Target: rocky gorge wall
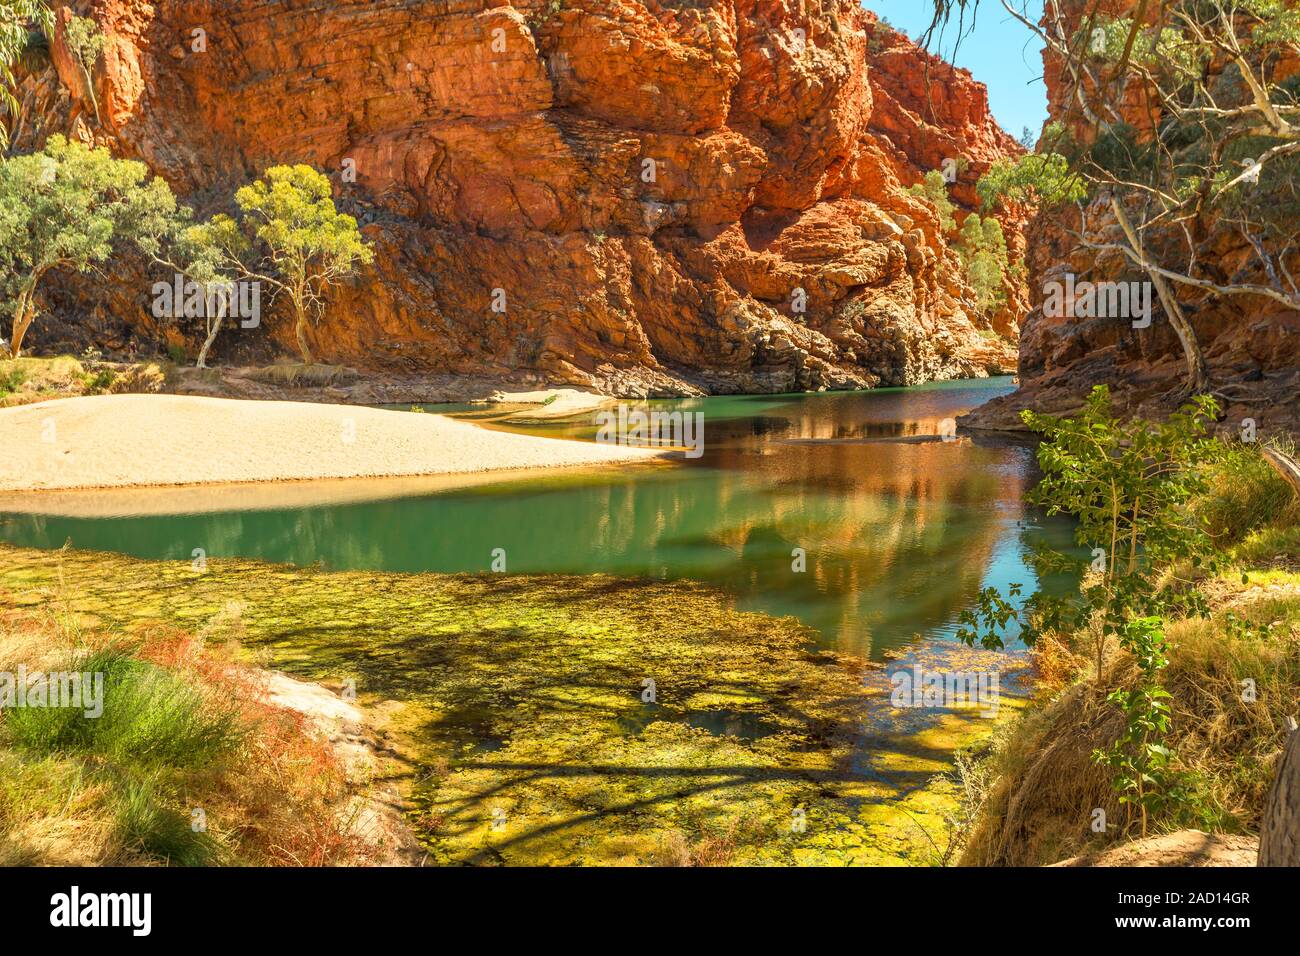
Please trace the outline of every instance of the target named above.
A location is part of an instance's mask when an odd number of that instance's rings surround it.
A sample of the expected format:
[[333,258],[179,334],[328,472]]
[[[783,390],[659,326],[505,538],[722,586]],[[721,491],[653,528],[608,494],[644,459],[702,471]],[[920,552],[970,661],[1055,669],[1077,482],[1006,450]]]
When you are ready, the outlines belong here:
[[[389,375],[479,375],[524,382],[569,383],[627,395],[870,387],[985,374],[1010,366],[1024,289],[1009,284],[1009,305],[997,316],[978,316],[960,261],[942,235],[933,208],[905,189],[950,156],[961,160],[953,200],[973,208],[973,183],[992,161],[1020,149],[991,119],[983,86],[920,50],[849,0],[701,0],[678,4],[631,0],[541,0],[491,5],[481,0],[85,0],[59,9],[61,24],[74,12],[95,18],[108,40],[87,84],[58,30],[47,71],[27,77],[19,94],[28,110],[15,138],[19,148],[36,148],[53,131],[109,146],[117,155],[142,159],[202,214],[221,210],[234,189],[276,163],[308,163],[332,174],[339,206],[357,216],[376,251],[375,266],[336,292],[311,344],[320,360]],[[50,343],[84,320],[111,345],[198,334],[160,326],[150,313],[151,276],[123,267],[106,281],[70,282],[52,294],[34,341]],[[273,314],[261,330],[225,332],[217,360],[256,360],[293,352],[290,323]],[[1004,222],[1012,250],[1025,248],[1017,220]]]

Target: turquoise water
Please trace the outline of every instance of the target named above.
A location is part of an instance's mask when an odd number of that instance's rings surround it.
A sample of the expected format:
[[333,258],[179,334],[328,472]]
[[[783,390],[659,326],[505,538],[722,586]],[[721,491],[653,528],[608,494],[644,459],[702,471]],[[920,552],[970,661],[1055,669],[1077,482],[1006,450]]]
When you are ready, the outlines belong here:
[[[87,518],[0,513],[0,540],[27,546],[110,550],[146,558],[189,561],[196,547],[212,558],[239,556],[330,568],[485,573],[502,552],[508,573],[564,572],[695,579],[733,592],[742,608],[796,616],[816,628],[826,645],[874,657],[919,639],[952,639],[957,616],[985,585],[1034,584],[1024,555],[1038,541],[1067,547],[1071,530],[1065,522],[1043,520],[1021,502],[1035,475],[1032,447],[994,439],[937,441],[941,422],[1012,389],[1009,378],[853,393],[713,398],[642,403],[642,407],[703,414],[704,456],[674,464],[550,473],[460,489],[375,501],[288,508],[249,508],[249,488],[231,487],[229,510]],[[574,421],[511,428],[566,438],[591,438],[597,429],[590,414]],[[482,419],[485,413],[457,407],[452,412]]]

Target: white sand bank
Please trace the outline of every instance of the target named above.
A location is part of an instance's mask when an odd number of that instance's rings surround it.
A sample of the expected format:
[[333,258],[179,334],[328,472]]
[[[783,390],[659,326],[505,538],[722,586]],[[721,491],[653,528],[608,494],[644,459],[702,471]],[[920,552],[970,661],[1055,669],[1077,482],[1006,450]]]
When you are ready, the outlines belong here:
[[173,395],[110,395],[60,400],[0,410],[0,492],[351,478],[465,474],[502,470],[564,467],[653,459],[660,451],[508,434],[435,415],[309,403],[249,401]]

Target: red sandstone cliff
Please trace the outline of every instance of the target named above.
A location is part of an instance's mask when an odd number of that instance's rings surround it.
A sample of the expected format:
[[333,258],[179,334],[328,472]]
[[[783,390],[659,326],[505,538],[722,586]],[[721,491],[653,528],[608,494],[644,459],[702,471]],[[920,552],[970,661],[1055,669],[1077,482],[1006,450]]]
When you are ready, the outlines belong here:
[[[312,344],[320,359],[396,375],[443,373],[574,383],[620,392],[757,391],[876,386],[982,374],[1006,361],[1009,350],[974,313],[973,296],[931,210],[904,188],[952,154],[967,161],[953,198],[970,205],[972,182],[989,162],[1018,148],[990,119],[983,87],[879,26],[852,0],[702,0],[687,7],[635,0],[536,0],[492,6],[478,0],[83,0],[68,6],[99,21],[109,43],[94,72],[99,122],[60,35],[53,46],[54,71],[29,79],[22,92],[35,116],[17,138],[28,149],[56,130],[109,145],[117,154],[143,159],[201,212],[215,211],[234,188],[274,163],[307,162],[332,173],[340,206],[358,215],[377,251],[374,269],[336,294]],[[142,276],[128,275],[106,288],[54,296],[52,306],[66,318],[89,310],[126,322],[133,334],[158,337]],[[256,332],[232,332],[218,350],[231,359],[291,350],[289,324],[274,320]],[[925,77],[941,74],[943,93],[932,103]],[[994,321],[1003,333],[1015,330],[1013,309]],[[494,290],[503,290],[507,310],[492,312]],[[1023,248],[1016,222],[1007,222],[1011,244]],[[339,174],[354,162],[356,181]],[[793,308],[802,288],[807,309]]]

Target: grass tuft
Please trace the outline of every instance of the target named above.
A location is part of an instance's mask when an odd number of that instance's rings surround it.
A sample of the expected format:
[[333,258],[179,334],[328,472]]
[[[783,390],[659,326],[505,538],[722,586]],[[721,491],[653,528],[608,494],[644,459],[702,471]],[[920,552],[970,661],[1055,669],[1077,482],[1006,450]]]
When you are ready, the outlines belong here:
[[71,671],[103,675],[102,716],[87,716],[84,708],[31,706],[0,709],[0,865],[203,865],[226,864],[323,865],[366,860],[375,848],[355,832],[349,814],[349,782],[333,751],[299,713],[265,703],[258,672],[235,662],[236,646],[212,649],[185,632],[157,627],[130,635],[106,631],[54,606],[41,612],[19,611],[0,616],[0,667],[11,671]]

